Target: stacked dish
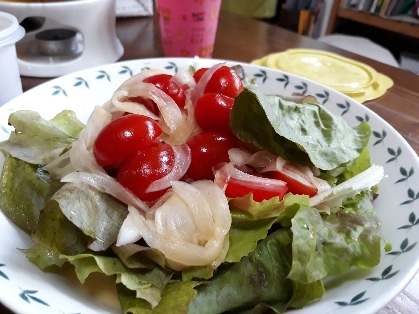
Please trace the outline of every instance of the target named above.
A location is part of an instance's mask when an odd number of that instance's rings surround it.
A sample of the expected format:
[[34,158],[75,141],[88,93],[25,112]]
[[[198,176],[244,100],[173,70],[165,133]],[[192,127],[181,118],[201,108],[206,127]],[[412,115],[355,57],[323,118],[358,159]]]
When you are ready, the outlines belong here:
[[251,64],[264,66],[295,74],[312,80],[328,86],[349,96],[362,103],[382,96],[389,88],[393,86],[393,81],[388,77],[378,72],[370,66],[339,55],[319,50],[303,49],[290,49],[283,52],[273,53],[259,59],[253,60]]

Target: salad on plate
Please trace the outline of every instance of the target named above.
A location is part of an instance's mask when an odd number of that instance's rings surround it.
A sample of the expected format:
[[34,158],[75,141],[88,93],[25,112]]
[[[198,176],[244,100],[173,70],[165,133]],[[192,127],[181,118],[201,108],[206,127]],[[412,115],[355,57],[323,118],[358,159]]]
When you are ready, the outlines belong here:
[[10,113],[9,124],[15,127],[8,140],[0,143],[0,208],[11,221],[30,235],[35,245],[25,250],[26,258],[43,270],[71,263],[81,284],[92,273],[99,272],[114,278],[119,302],[124,313],[235,313],[249,311],[253,313],[282,313],[289,309],[302,307],[323,297],[325,277],[344,274],[353,267],[371,268],[379,264],[382,248],[390,249],[380,233],[380,223],[372,203],[379,193],[377,185],[384,175],[382,166],[372,164],[367,146],[372,131],[367,121],[353,127],[318,103],[315,97],[300,95],[284,96],[263,94],[254,82],[245,77],[240,66],[230,67],[221,63],[207,68],[186,68],[173,74],[161,69],[149,67],[125,81],[105,104],[96,107],[84,125],[72,110],[64,110],[48,121],[31,109]]

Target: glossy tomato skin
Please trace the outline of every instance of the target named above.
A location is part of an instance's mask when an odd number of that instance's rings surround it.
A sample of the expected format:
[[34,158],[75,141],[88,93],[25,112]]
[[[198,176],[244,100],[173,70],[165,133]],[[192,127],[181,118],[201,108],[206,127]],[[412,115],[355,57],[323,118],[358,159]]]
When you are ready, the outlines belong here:
[[199,180],[204,179],[213,180],[214,176],[212,168],[220,163],[229,161],[228,150],[232,148],[239,147],[239,141],[234,136],[217,132],[207,131],[198,134],[189,139],[187,143],[191,151],[191,163],[186,173],[186,176],[194,180]]
[[121,164],[117,177],[117,181],[130,190],[138,197],[145,202],[154,201],[163,195],[167,189],[147,193],[146,190],[151,183],[167,175],[173,169],[175,161],[174,151],[170,145],[165,143],[154,143],[149,146]]
[[174,81],[172,80],[173,76],[169,74],[158,74],[146,78],[144,81],[145,82],[154,84],[156,87],[163,91],[174,100],[179,107],[182,108],[185,106],[186,96],[184,89],[180,86]]
[[238,96],[242,92],[244,88],[241,80],[236,71],[227,66],[222,66],[214,72],[212,76],[209,80],[206,86],[204,93],[220,93],[227,96],[234,98]]
[[288,190],[287,185],[282,186],[275,189],[275,190],[271,189],[267,189],[262,186],[257,187],[253,185],[251,186],[242,181],[236,180],[230,180],[227,185],[225,193],[227,197],[231,198],[242,197],[252,192],[254,202],[260,202],[264,200],[268,200],[274,197],[278,197],[281,201]]
[[94,142],[93,151],[94,156],[98,164],[103,167],[110,167],[130,157],[140,150],[148,146],[152,143],[162,134],[162,130],[159,124],[155,121],[145,116],[134,114],[129,114],[114,120],[103,128]]
[[291,193],[300,195],[304,195],[313,196],[317,194],[317,188],[314,186],[310,186],[302,184],[302,183],[295,179],[280,172],[276,171],[271,171],[269,174],[270,177],[279,180],[281,180],[287,183],[288,188]]
[[198,83],[203,75],[208,69],[209,68],[202,68],[200,69],[199,69],[195,72],[193,76],[196,83]]
[[217,93],[206,93],[201,96],[198,100],[195,107],[195,120],[202,130],[207,131],[217,131],[222,132],[227,134],[231,134],[230,123],[230,114],[232,110],[234,103],[234,99],[225,95]]

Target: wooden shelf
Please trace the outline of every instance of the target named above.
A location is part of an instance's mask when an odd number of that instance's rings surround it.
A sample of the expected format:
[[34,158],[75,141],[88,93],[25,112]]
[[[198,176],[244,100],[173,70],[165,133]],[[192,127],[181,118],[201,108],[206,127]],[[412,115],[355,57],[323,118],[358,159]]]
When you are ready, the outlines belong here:
[[328,26],[326,32],[328,34],[334,33],[340,20],[349,20],[379,28],[417,39],[419,39],[419,20],[412,17],[402,16],[385,17],[368,12],[349,9],[342,8],[340,5],[341,1],[333,1]]
[[369,25],[383,29],[401,34],[419,39],[419,24],[412,21],[399,20],[399,19],[383,17],[379,15],[366,12],[340,8],[337,13],[337,17],[350,20]]

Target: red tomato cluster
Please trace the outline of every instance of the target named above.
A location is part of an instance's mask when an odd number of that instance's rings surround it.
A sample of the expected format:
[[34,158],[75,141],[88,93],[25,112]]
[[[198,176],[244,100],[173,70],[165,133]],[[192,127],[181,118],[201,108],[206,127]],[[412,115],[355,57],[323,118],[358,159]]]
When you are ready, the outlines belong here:
[[94,157],[99,165],[110,171],[117,169],[116,180],[129,189],[144,201],[152,201],[164,194],[165,190],[156,192],[148,193],[145,192],[146,188],[154,181],[161,178],[171,171],[174,165],[173,150],[169,144],[155,142],[162,133],[160,125],[155,121],[145,116],[133,114],[129,114],[114,120],[102,129],[94,143],[93,150]]
[[[206,84],[203,95],[196,101],[194,116],[196,122],[203,132],[196,135],[188,140],[187,144],[191,150],[191,164],[186,174],[190,178],[194,180],[206,179],[213,180],[214,177],[212,168],[220,163],[229,161],[228,151],[230,148],[239,147],[239,141],[232,133],[230,127],[230,115],[234,102],[234,98],[242,92],[244,88],[241,79],[234,70],[227,66],[220,66],[213,74]],[[208,68],[200,68],[194,75],[194,79],[198,83]]]
[[[165,193],[167,189],[150,192],[146,192],[150,184],[164,177],[175,168],[175,153],[172,146],[158,140],[162,132],[160,125],[154,120],[144,116],[133,114],[127,114],[111,122],[100,132],[94,144],[93,153],[98,164],[110,172],[115,172],[117,181],[130,190],[142,200],[148,202],[153,202]],[[234,70],[226,66],[221,66],[212,75],[206,84],[203,95],[198,99],[195,105],[194,117],[197,124],[203,131],[186,141],[191,153],[191,162],[184,178],[195,180],[209,179],[214,180],[213,168],[218,165],[229,161],[228,151],[232,148],[240,147],[242,143],[234,136],[230,128],[230,114],[234,104],[234,100],[244,89],[241,79]],[[288,188],[266,190],[262,184],[256,185],[248,180],[239,180],[233,177],[226,185],[226,197],[240,197],[252,192],[255,200],[259,201],[276,196],[283,197]],[[177,84],[172,75],[164,74],[159,74],[145,78],[144,82],[153,84],[173,99],[182,111],[185,105],[186,93],[184,87]],[[131,97],[130,100],[141,104],[158,116],[160,111],[152,100],[141,97]],[[194,74],[194,78],[197,84],[208,69],[203,67]],[[269,179],[280,179],[286,181],[284,177],[273,173]]]
[[154,84],[158,88],[163,91],[174,100],[177,105],[182,109],[185,105],[186,97],[184,89],[172,79],[174,76],[167,74],[157,74],[144,79],[144,82]]
[[[168,74],[157,74],[144,79],[143,82],[147,83],[151,83],[164,92],[173,99],[179,108],[184,108],[186,100],[186,96],[184,87],[179,85],[174,79],[173,81],[173,76]],[[143,105],[149,110],[157,116],[159,116],[159,110],[157,106],[152,99],[146,99],[140,96],[128,98],[133,102],[135,102]]]
[[[214,180],[213,168],[221,163],[229,161],[228,150],[236,147],[240,147],[242,143],[233,135],[230,126],[230,114],[234,104],[234,100],[244,89],[241,79],[234,70],[226,66],[223,66],[215,71],[207,83],[203,94],[197,101],[195,108],[195,121],[199,125],[203,132],[189,139],[187,143],[191,150],[191,164],[186,174],[190,178],[195,180],[204,179]],[[286,186],[279,188],[268,188],[266,184],[255,184],[249,181],[232,178],[227,179],[225,194],[228,197],[241,197],[249,193],[253,193],[254,200],[260,201],[277,196],[282,199],[287,190]],[[201,68],[194,75],[195,82],[199,82],[209,68]]]

